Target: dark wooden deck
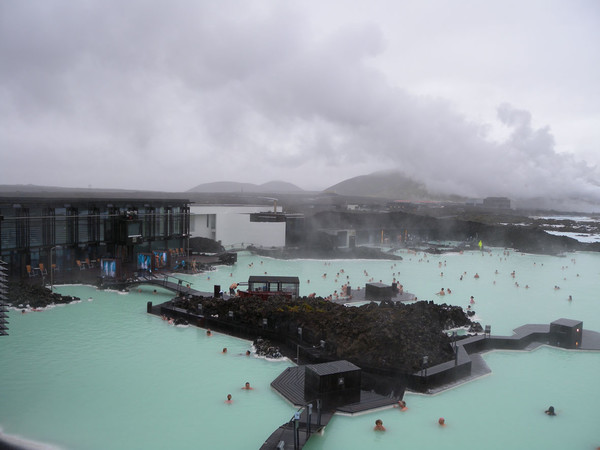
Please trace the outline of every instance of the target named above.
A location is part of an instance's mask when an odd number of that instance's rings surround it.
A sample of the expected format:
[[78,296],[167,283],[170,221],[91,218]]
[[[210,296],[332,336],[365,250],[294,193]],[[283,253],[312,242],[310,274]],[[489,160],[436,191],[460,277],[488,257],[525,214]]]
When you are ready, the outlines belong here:
[[[324,428],[328,423],[335,413],[347,414],[351,415],[363,413],[382,408],[391,408],[399,399],[387,397],[367,391],[360,391],[360,402],[339,406],[330,411],[321,411],[320,421],[315,405],[312,410],[309,433],[306,404],[311,401],[304,398],[305,366],[288,367],[271,383],[272,387],[292,404],[303,409],[298,426],[299,448],[303,447],[312,434]],[[261,448],[263,450],[277,449],[280,444],[285,449],[294,449],[294,439],[295,427],[293,419],[282,425],[267,439]]]
[[[426,376],[435,378],[439,374],[456,370],[455,374],[439,377],[441,382],[432,383],[427,390],[427,394],[435,394],[447,390],[489,374],[491,371],[481,354],[495,350],[533,351],[543,345],[552,345],[550,338],[550,324],[527,324],[515,329],[512,336],[498,336],[492,335],[487,337],[483,334],[466,338],[457,342],[458,354],[457,362],[448,362],[428,368]],[[566,351],[600,351],[600,333],[583,329],[583,335],[579,348],[574,349],[558,347]],[[421,376],[421,373],[416,373],[415,376]]]

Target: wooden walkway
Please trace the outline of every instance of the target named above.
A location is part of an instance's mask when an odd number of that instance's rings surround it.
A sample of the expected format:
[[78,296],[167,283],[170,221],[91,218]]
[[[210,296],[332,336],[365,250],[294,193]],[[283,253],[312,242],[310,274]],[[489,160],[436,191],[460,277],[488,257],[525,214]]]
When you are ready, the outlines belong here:
[[[144,276],[138,276],[135,280],[131,282],[132,285],[137,284],[147,284],[162,287],[177,294],[189,295],[214,298],[214,292],[206,292],[193,289],[188,281],[169,275],[163,275],[162,277]],[[230,296],[224,292],[223,295],[223,299],[228,299]],[[175,281],[169,281],[171,280],[177,280]]]
[[262,450],[271,450],[275,449],[296,450],[302,448],[314,433],[321,433],[332,417],[334,412],[322,412],[320,418],[313,406],[310,423],[310,430],[307,424],[308,408],[303,408],[300,412],[299,418],[296,423],[294,415],[288,422],[283,424],[276,430],[269,437],[260,448]]
[[[600,332],[583,329],[582,339],[579,347],[575,349],[554,346],[550,340],[550,324],[527,324],[515,329],[512,336],[493,336],[478,335],[469,337],[457,342],[458,355],[457,362],[447,362],[427,369],[427,374],[431,376],[446,371],[451,371],[453,366],[458,375],[442,377],[443,381],[432,385],[427,390],[427,394],[436,394],[489,374],[491,370],[481,355],[487,352],[497,350],[533,351],[543,345],[550,345],[566,351],[600,351]],[[461,366],[470,367],[470,370],[460,370]],[[417,372],[414,376],[421,376]]]

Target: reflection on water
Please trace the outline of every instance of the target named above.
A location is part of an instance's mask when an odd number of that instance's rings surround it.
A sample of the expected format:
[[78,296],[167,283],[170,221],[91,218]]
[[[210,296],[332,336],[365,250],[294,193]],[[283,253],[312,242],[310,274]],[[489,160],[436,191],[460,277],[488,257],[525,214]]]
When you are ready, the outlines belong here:
[[[251,343],[217,334],[209,339],[202,329],[173,327],[145,313],[146,301],[163,302],[171,296],[163,290],[154,296],[150,287],[124,295],[80,286],[60,286],[61,293],[81,296],[83,302],[36,313],[10,313],[10,336],[0,340],[2,400],[0,404],[0,423],[5,433],[18,435],[68,448],[256,448],[296,410],[273,392],[268,384],[290,363],[274,363],[243,355]],[[476,441],[486,448],[525,448],[520,444],[526,439],[528,448],[595,448],[597,415],[594,409],[600,396],[593,377],[600,370],[600,354],[541,348],[532,353],[496,352],[485,356],[493,371],[492,375],[434,397],[407,394],[409,409],[404,414],[395,409],[354,417],[334,417],[323,436],[314,437],[306,448],[457,448]],[[596,294],[600,273],[600,255],[583,253],[562,258],[495,251],[487,253],[429,255],[402,253],[403,261],[346,260],[340,261],[280,261],[240,254],[237,265],[185,278],[197,289],[212,292],[214,283],[223,286],[260,274],[300,276],[302,294],[329,295],[347,282],[356,288],[371,280],[389,283],[395,278],[419,298],[467,307],[471,295],[475,297],[474,309],[483,324],[491,324],[493,334],[508,334],[523,323],[547,323],[562,317],[584,320],[584,327],[600,331]],[[382,418],[388,430],[385,434],[371,432],[375,418]],[[559,415],[550,419],[541,412],[552,403]],[[246,380],[257,388],[253,391],[240,390]],[[439,429],[437,417],[444,416],[449,426]],[[232,406],[223,403],[227,392],[235,397]],[[442,297],[434,295],[443,287],[453,293]],[[227,355],[220,354],[223,347],[228,347]]]

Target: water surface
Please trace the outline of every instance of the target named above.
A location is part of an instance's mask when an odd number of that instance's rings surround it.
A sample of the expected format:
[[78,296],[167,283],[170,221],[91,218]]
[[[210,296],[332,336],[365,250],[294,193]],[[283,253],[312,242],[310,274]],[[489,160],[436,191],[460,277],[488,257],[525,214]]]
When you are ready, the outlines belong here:
[[[270,389],[270,383],[290,362],[272,362],[243,355],[252,343],[219,334],[207,337],[203,329],[174,327],[145,312],[147,300],[158,304],[171,296],[163,290],[154,295],[150,286],[125,294],[106,292],[83,286],[59,286],[60,293],[81,296],[82,302],[33,313],[10,312],[10,336],[0,339],[0,393],[0,425],[5,433],[67,449],[259,448],[272,431],[291,417],[295,409]],[[323,436],[313,437],[306,448],[460,448],[477,443],[484,448],[594,448],[600,444],[597,428],[600,391],[596,379],[600,369],[600,353],[542,348],[532,352],[495,352],[485,355],[493,374],[434,397],[406,394],[409,410],[404,413],[394,409],[353,417],[334,416]],[[302,294],[330,295],[348,281],[355,289],[370,280],[391,283],[394,277],[419,298],[466,307],[470,296],[476,297],[474,307],[482,323],[492,325],[492,334],[509,334],[524,323],[547,323],[562,317],[583,320],[585,328],[600,331],[599,299],[597,293],[600,283],[600,256],[592,253],[576,253],[561,257],[521,254],[495,249],[490,253],[475,252],[435,255],[400,253],[404,260],[305,260],[283,261],[240,254],[237,265],[186,277],[196,289],[212,292],[214,283],[226,288],[234,281],[245,281],[249,275],[299,275]],[[388,429],[387,433],[373,433],[374,419],[381,418]],[[551,404],[558,410],[558,417],[546,417],[542,411]],[[443,429],[436,424],[439,416],[444,416],[449,424]],[[240,390],[246,380],[257,388],[252,391]],[[434,294],[443,287],[453,292],[443,297]],[[233,405],[223,403],[228,392],[234,395]]]

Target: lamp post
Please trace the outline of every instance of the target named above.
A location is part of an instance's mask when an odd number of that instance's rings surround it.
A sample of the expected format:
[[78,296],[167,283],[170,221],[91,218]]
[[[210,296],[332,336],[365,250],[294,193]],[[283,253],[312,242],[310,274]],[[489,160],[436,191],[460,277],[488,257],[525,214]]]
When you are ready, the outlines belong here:
[[52,293],[53,289],[53,275],[54,271],[53,264],[53,250],[57,249],[55,248],[57,247],[51,247],[50,250],[50,277],[51,285],[50,289]]

